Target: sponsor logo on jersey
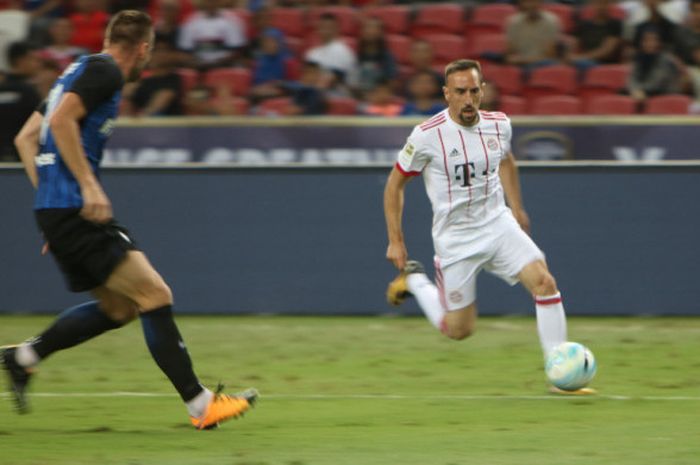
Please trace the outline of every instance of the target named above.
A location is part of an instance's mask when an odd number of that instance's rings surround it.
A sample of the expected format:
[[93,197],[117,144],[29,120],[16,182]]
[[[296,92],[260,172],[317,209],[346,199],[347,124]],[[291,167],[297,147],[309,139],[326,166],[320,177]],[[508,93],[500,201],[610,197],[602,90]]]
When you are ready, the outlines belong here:
[[451,151],[449,156],[452,157],[459,157],[460,155],[459,151],[456,148]]
[[109,137],[113,131],[115,124],[114,119],[110,119],[112,118],[106,120],[100,129],[100,133],[106,137]]
[[494,151],[498,150],[499,146],[497,141],[493,138],[489,138],[487,141],[487,145],[490,150]]
[[44,166],[51,165],[55,164],[56,160],[56,155],[53,153],[43,153],[36,156],[35,161],[36,166],[39,167]]

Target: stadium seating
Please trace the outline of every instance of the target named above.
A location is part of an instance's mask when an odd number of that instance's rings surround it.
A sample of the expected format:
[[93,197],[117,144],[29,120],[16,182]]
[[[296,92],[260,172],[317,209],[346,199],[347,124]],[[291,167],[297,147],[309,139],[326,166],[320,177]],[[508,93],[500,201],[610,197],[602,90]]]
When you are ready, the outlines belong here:
[[569,5],[558,3],[542,3],[542,9],[555,15],[559,20],[562,27],[561,31],[566,34],[570,33],[573,29],[574,25],[574,9]]
[[499,110],[509,115],[522,115],[527,114],[527,103],[526,99],[516,96],[508,95],[504,95],[500,97],[500,103]]
[[517,8],[510,4],[500,4],[487,4],[478,6],[474,8],[466,27],[466,33],[468,37],[473,38],[484,33],[499,33],[503,32],[507,17],[517,13]]
[[555,94],[575,94],[578,88],[577,75],[577,70],[571,66],[563,65],[553,65],[534,69],[531,74],[527,85],[524,90],[526,97],[531,98]]
[[488,68],[484,68],[484,75],[486,79],[492,81],[498,88],[501,94],[518,95],[522,92],[523,73],[520,67],[508,65],[506,66],[499,66],[495,72],[488,72],[487,75]]
[[629,96],[621,95],[595,95],[584,99],[584,113],[594,115],[631,115],[637,113],[637,101]]
[[468,39],[471,43],[470,52],[476,57],[491,59],[504,55],[507,49],[507,39],[505,33],[484,33]]
[[199,74],[196,70],[188,68],[178,68],[176,71],[180,77],[182,81],[183,89],[183,93],[185,93],[192,89],[197,83],[199,79]]
[[444,65],[454,60],[467,57],[469,54],[467,50],[465,39],[461,36],[450,34],[432,34],[424,37],[424,39],[430,43],[434,51],[434,59],[437,66]]
[[436,4],[424,4],[417,12],[411,30],[411,34],[415,37],[423,37],[433,34],[463,34],[464,24],[464,10],[462,6],[452,3],[438,3]]
[[304,37],[307,31],[307,27],[305,23],[305,19],[304,10],[297,8],[274,8],[271,12],[271,22],[272,26],[281,30],[287,37]]
[[292,100],[287,97],[280,97],[264,100],[258,107],[256,113],[260,115],[265,115],[270,116],[281,115],[285,114],[286,110],[292,105]]
[[228,86],[232,94],[238,96],[243,96],[247,95],[250,89],[252,77],[251,70],[244,68],[217,68],[206,72],[204,76],[204,83],[209,86],[213,87]]
[[357,114],[358,101],[353,98],[347,97],[332,97],[327,99],[327,114],[332,115],[353,115]]
[[[623,21],[626,19],[626,15],[625,11],[622,7],[613,4],[609,6],[610,14],[613,18]],[[580,8],[578,15],[582,19],[588,20],[594,17],[593,8],[591,5],[585,5]]]
[[531,114],[536,115],[577,115],[581,114],[582,108],[582,103],[579,97],[568,95],[549,95],[547,96],[536,97],[531,104]]
[[395,34],[390,34],[385,36],[386,43],[394,57],[399,64],[405,64],[409,63],[409,59],[412,39],[403,35]]
[[652,115],[684,115],[689,113],[689,108],[693,101],[691,97],[678,94],[680,95],[666,95],[651,97],[647,99],[645,106],[644,113]]
[[603,64],[592,68],[587,71],[584,77],[580,90],[580,95],[587,97],[614,93],[618,93],[626,88],[630,66],[622,64]]
[[340,34],[346,36],[356,36],[359,31],[359,19],[357,11],[355,8],[344,6],[327,6],[325,7],[317,7],[309,9],[308,18],[312,27],[311,29],[315,29],[315,26],[321,15],[328,13],[332,14],[338,19]]
[[405,34],[409,31],[410,21],[410,11],[408,7],[404,5],[386,5],[384,6],[378,6],[365,9],[363,13],[367,16],[371,17],[375,17],[381,20],[384,25],[385,34]]

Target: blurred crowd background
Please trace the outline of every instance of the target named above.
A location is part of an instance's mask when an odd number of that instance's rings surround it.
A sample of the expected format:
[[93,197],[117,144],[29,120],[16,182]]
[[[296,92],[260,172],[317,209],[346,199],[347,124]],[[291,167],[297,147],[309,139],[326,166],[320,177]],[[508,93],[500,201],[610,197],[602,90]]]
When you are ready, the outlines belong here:
[[[150,12],[156,24],[156,39],[152,62],[140,82],[125,86],[121,116],[238,115],[367,115],[387,117],[430,115],[444,108],[441,89],[444,64],[460,57],[480,59],[487,84],[482,107],[514,115],[637,114],[694,114],[700,93],[700,1],[678,0],[544,2],[536,0],[505,2],[419,2],[372,0],[0,0],[0,141],[6,146],[28,115],[46,95],[63,68],[81,54],[99,52],[102,47],[103,31],[112,13],[129,7]],[[7,147],[0,156],[7,159],[12,149]]]

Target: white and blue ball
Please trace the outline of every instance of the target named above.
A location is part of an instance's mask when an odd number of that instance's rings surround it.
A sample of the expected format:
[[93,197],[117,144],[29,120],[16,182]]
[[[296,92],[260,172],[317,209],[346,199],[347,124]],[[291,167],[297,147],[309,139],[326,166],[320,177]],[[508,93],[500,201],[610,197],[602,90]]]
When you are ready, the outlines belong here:
[[546,360],[545,367],[546,376],[553,385],[562,390],[572,391],[586,387],[595,375],[597,368],[595,359],[591,351],[586,347],[581,344],[574,342],[566,342],[561,344],[551,351]]

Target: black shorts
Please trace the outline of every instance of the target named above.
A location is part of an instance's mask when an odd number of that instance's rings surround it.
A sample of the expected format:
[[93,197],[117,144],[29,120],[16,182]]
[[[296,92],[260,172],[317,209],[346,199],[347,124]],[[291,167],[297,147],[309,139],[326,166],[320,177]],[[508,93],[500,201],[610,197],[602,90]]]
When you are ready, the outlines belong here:
[[105,224],[99,224],[88,221],[81,217],[77,208],[69,209],[45,209],[35,211],[37,222],[49,245],[50,250],[66,279],[69,289],[74,292],[81,292],[93,289],[105,283],[116,267],[124,258],[128,250],[136,250],[137,248],[126,229],[113,220]]

